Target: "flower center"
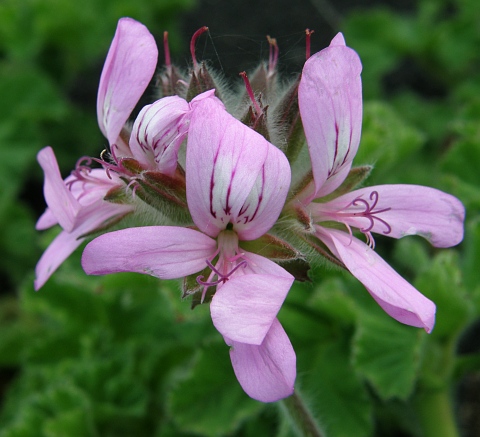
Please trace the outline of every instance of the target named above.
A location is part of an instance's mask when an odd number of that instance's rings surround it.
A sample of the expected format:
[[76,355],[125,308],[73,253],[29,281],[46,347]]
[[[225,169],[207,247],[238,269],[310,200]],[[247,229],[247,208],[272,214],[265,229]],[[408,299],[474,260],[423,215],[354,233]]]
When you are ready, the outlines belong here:
[[364,208],[364,211],[348,212],[339,212],[338,214],[345,216],[357,217],[361,217],[365,218],[369,220],[369,226],[365,228],[360,228],[360,232],[366,233],[370,232],[373,228],[375,224],[374,220],[376,220],[384,225],[387,229],[383,233],[387,235],[391,232],[391,226],[383,219],[377,216],[379,214],[391,210],[390,207],[374,210],[378,202],[379,196],[378,191],[372,191],[370,194],[369,199],[371,202],[360,197],[355,198],[345,209],[346,210],[353,206],[354,207],[360,206]]
[[[204,300],[208,287],[224,284],[234,273],[238,271],[240,267],[245,267],[247,264],[247,260],[243,259],[245,254],[241,252],[238,246],[238,235],[232,230],[224,230],[218,235],[217,242],[217,250],[210,259],[205,260],[211,271],[206,281],[203,276],[199,275],[196,279],[199,284],[204,286],[201,302]],[[218,255],[218,258],[214,265],[213,261]]]
[[[374,248],[375,243],[371,232],[376,223],[381,223],[385,228],[383,234],[388,235],[392,230],[390,224],[379,215],[392,209],[391,207],[377,208],[379,200],[379,193],[376,191],[372,191],[366,200],[362,195],[357,197],[347,205],[339,209],[334,209],[335,202],[329,206],[329,203],[321,204],[315,204],[312,210],[312,214],[315,220],[320,222],[332,220],[344,224],[347,228],[351,236],[352,234],[351,226],[358,228],[367,238],[367,244]],[[367,221],[365,224],[365,218]]]

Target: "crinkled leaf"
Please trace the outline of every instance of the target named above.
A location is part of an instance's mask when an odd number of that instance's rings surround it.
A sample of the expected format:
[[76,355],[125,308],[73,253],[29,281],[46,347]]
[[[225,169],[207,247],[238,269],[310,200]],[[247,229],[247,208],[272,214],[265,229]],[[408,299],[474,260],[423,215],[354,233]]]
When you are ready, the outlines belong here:
[[387,317],[379,317],[369,312],[359,311],[358,323],[353,344],[353,361],[355,369],[370,382],[381,398],[385,400],[393,398],[407,399],[414,389],[421,360],[422,345],[426,334],[421,330],[403,325]]
[[243,391],[236,379],[231,365],[228,353],[228,346],[224,343],[219,341],[210,344],[200,350],[190,373],[177,384],[171,393],[168,402],[170,411],[175,421],[181,430],[194,432],[204,436],[221,436],[229,434],[236,430],[242,421],[262,410],[263,404],[249,398]]
[[462,277],[457,254],[454,250],[440,252],[434,259],[430,267],[417,277],[414,285],[426,296],[435,301],[437,306],[436,321],[435,327],[432,333],[432,337],[441,338],[456,336],[462,328],[468,323],[473,312],[473,302],[466,294],[462,281]]
[[309,365],[309,369],[314,369],[314,372],[308,372],[300,383],[309,402],[311,410],[315,412],[321,424],[327,431],[329,437],[365,437],[370,436],[373,430],[373,416],[372,403],[362,382],[350,364],[349,351],[345,342],[336,340],[315,347],[315,352]]
[[355,164],[374,164],[376,167],[373,174],[377,179],[381,174],[387,175],[398,162],[410,156],[422,146],[425,140],[421,132],[414,127],[405,122],[392,106],[382,102],[366,102],[364,105],[364,114],[361,144],[355,159]]

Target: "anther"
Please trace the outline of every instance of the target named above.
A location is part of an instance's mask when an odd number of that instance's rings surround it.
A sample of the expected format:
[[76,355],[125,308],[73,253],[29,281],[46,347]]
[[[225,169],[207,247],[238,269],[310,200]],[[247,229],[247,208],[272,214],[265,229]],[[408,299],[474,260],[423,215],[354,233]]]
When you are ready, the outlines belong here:
[[305,31],[306,35],[306,60],[308,60],[310,58],[311,54],[311,36],[314,32],[314,30],[311,30],[307,28]]
[[164,35],[163,41],[164,47],[165,61],[165,65],[167,69],[167,71],[170,71],[171,69],[171,60],[169,47],[168,38],[168,32],[166,31],[164,31]]
[[274,74],[278,60],[279,52],[279,48],[277,44],[277,40],[275,38],[271,38],[268,34],[267,36],[267,40],[269,44],[269,54],[268,75],[270,76]]

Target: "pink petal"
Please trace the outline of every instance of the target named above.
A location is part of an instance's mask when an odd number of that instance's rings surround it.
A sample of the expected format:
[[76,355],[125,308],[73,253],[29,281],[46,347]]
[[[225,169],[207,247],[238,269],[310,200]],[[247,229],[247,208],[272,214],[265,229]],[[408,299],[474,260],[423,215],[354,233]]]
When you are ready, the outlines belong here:
[[293,282],[294,278],[281,267],[267,259],[255,254],[246,254],[248,269],[247,274],[240,269],[223,285],[218,287],[211,303],[210,308],[213,324],[222,335],[236,342],[259,345],[262,343],[278,313]]
[[109,190],[116,187],[125,187],[125,184],[116,173],[112,172],[106,173],[105,169],[95,168],[97,169],[92,169],[79,180],[73,173],[65,179],[65,183],[68,187],[75,198],[80,204],[82,208],[86,206],[104,199]]
[[283,205],[290,182],[290,169],[283,154],[260,135],[227,113],[217,99],[203,99],[194,106],[188,135],[186,164],[187,174],[187,199],[194,222],[201,230],[211,236],[215,236],[231,222],[241,238],[256,238],[264,233],[274,224]]
[[367,289],[372,296],[387,314],[402,323],[417,327],[422,327],[428,332],[432,331],[435,320],[435,304],[421,294],[412,286],[400,276],[371,248],[356,238],[338,230],[322,228],[316,225],[317,235],[338,258],[343,262],[348,269]]
[[84,240],[83,235],[90,233],[103,226],[105,222],[112,219],[121,217],[131,212],[132,207],[125,205],[121,205],[100,201],[85,208],[84,207],[79,215],[78,225],[72,232],[62,231],[51,243],[43,254],[36,266],[36,278],[34,283],[36,291],[42,287],[47,280],[55,271],[74,251]]
[[58,221],[53,214],[49,208],[48,207],[42,215],[41,215],[37,221],[35,228],[37,230],[44,230],[49,228],[59,223],[58,222]]
[[169,96],[161,99],[150,105],[145,106],[141,111],[134,123],[130,140],[130,147],[133,155],[137,160],[148,168],[160,171],[162,173],[172,175],[177,167],[177,157],[180,146],[186,135],[188,126],[188,120],[184,116],[190,111],[190,107],[187,101],[177,96]]
[[164,279],[180,278],[199,271],[206,267],[206,259],[211,257],[216,249],[216,242],[198,231],[186,228],[165,226],[150,226],[146,227],[129,228],[101,235],[87,245],[82,255],[82,266],[87,274],[100,275],[119,272],[136,272],[150,275]]
[[42,255],[36,266],[36,277],[34,281],[34,287],[37,292],[63,262],[69,257],[82,242],[84,240],[78,238],[80,234],[78,232],[70,233],[63,230],[51,243]]
[[235,374],[244,391],[251,397],[262,402],[274,402],[289,396],[293,393],[296,374],[296,356],[291,344],[279,321],[275,319],[262,344],[258,346],[236,342],[226,338],[226,342],[231,346],[230,355]]
[[[448,247],[453,246],[461,242],[463,238],[463,226],[465,211],[463,204],[455,197],[433,188],[413,185],[384,185],[363,188],[344,195],[324,204],[311,203],[312,211],[318,213],[328,211],[333,212],[332,217],[349,225],[363,230],[367,229],[394,238],[401,238],[407,235],[419,235],[425,238],[436,247]],[[335,211],[345,211],[339,213]]]
[[63,229],[67,231],[71,231],[75,224],[76,217],[81,207],[65,184],[61,176],[59,168],[53,151],[51,147],[44,147],[37,155],[37,159],[44,172],[45,177],[44,186],[44,196],[49,209]]
[[334,39],[329,47],[310,57],[306,62],[303,70],[298,93],[300,111],[310,153],[315,184],[316,195],[321,196],[329,194],[342,183],[349,171],[360,141],[362,118],[362,90],[360,74],[362,67],[358,55],[351,49],[345,46],[343,37],[340,33]]
[[261,172],[257,177],[255,184],[244,203],[241,214],[239,216],[234,227],[238,235],[240,240],[253,240],[262,236],[273,226],[283,208],[290,184],[291,176],[289,162],[283,153],[277,148],[270,145],[268,149],[268,154],[266,158]]
[[154,73],[157,63],[158,53],[154,38],[145,26],[130,18],[121,18],[118,23],[115,35],[108,53],[101,76],[97,99],[97,113],[99,126],[111,145],[117,143],[117,139],[122,129],[135,106],[147,87]]

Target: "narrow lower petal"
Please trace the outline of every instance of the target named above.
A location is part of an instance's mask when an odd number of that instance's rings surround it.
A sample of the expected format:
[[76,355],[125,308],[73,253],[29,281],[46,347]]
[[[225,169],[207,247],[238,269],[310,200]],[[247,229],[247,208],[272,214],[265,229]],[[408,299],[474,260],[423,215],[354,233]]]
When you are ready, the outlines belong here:
[[253,345],[236,342],[226,338],[226,342],[231,346],[230,355],[235,374],[244,391],[252,398],[264,402],[274,402],[287,397],[293,393],[296,376],[296,356],[288,337],[277,319],[276,318],[261,345]]
[[34,287],[37,292],[58,268],[75,250],[82,242],[84,240],[78,238],[79,236],[78,232],[70,233],[63,230],[51,243],[42,255],[36,266],[35,272],[36,276],[34,282]]
[[360,75],[362,67],[360,60],[356,52],[346,46],[343,37],[340,33],[334,39],[329,47],[313,55],[307,60],[303,69],[298,94],[300,112],[311,158],[316,195],[323,196],[330,193],[341,184],[347,175],[354,157],[357,151],[360,140],[362,119],[362,88]]
[[356,238],[338,230],[321,228],[316,226],[317,235],[338,258],[343,262],[348,269],[367,289],[372,296],[385,311],[389,315],[400,322],[409,325],[423,328],[430,334],[435,322],[435,304],[428,299],[400,276],[371,248]]
[[78,217],[79,225],[74,228],[71,232],[63,231],[54,239],[43,254],[36,266],[36,277],[34,284],[36,290],[40,289],[61,264],[65,261],[84,240],[84,235],[91,233],[101,228],[109,221],[120,218],[131,212],[132,208],[126,205],[120,205],[99,201],[82,210]]
[[155,71],[158,55],[157,48],[153,37],[144,25],[130,18],[121,18],[118,23],[115,35],[110,47],[101,76],[97,99],[97,113],[99,126],[111,145],[117,143],[117,139],[123,127],[134,108],[147,87]]
[[283,303],[294,280],[293,276],[271,261],[258,255],[248,254],[243,258],[247,260],[246,272],[240,267],[236,272],[234,276],[218,287],[210,306],[212,320],[217,330],[224,336],[229,338],[233,341],[249,344],[261,345],[264,340]]
[[82,266],[87,274],[98,275],[120,272],[136,272],[150,275],[164,279],[180,278],[202,270],[206,265],[206,259],[211,257],[216,249],[216,242],[200,232],[187,228],[164,226],[149,226],[145,227],[130,228],[104,234],[90,242],[85,248],[82,258]]
[[463,204],[455,197],[433,188],[414,185],[382,185],[359,189],[324,204],[311,203],[311,208],[314,218],[323,216],[328,219],[329,217],[368,232],[374,232],[394,238],[401,238],[408,235],[419,235],[425,238],[435,247],[449,247],[459,244],[463,238],[463,227],[465,212]]
[[82,207],[65,184],[60,172],[54,153],[51,147],[44,147],[37,155],[37,159],[44,172],[45,177],[44,184],[44,196],[49,209],[63,229],[67,231],[71,231],[75,225],[76,217]]

